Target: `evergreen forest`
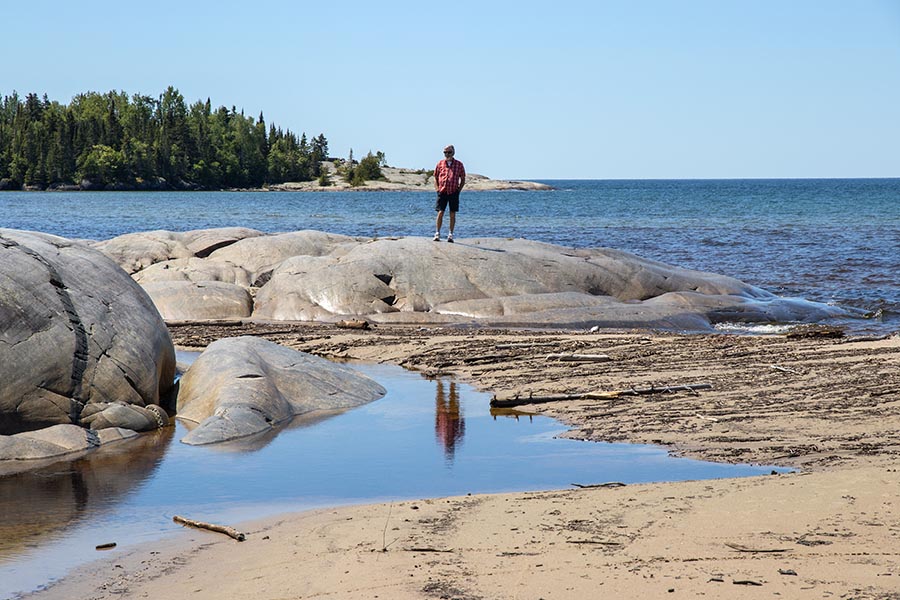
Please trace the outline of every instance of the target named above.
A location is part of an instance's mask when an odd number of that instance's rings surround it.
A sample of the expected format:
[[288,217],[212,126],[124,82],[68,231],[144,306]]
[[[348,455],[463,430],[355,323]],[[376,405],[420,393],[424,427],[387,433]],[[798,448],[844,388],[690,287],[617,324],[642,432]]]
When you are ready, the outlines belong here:
[[290,181],[309,181],[320,177],[321,162],[328,157],[328,143],[323,133],[311,139],[273,125],[267,126],[262,113],[255,119],[223,106],[213,110],[209,99],[188,105],[178,90],[171,86],[158,97],[120,92],[78,94],[67,106],[32,93],[22,98],[14,92],[0,100],[0,189],[184,190],[250,188]]

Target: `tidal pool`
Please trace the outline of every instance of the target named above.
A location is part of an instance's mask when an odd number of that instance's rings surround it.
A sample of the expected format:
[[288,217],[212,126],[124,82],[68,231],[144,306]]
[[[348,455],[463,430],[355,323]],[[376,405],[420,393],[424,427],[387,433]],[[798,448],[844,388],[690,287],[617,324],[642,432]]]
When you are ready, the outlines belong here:
[[[629,483],[746,476],[770,473],[772,467],[719,464],[669,457],[663,448],[640,445],[595,443],[554,438],[566,429],[552,419],[508,412],[491,414],[488,395],[449,379],[429,380],[396,366],[353,364],[389,390],[385,398],[336,416],[295,422],[272,435],[222,446],[189,446],[178,442],[188,431],[182,424],[142,436],[138,441],[105,448],[73,462],[62,462],[40,470],[0,478],[0,597],[6,598],[42,587],[88,561],[109,556],[181,531],[171,519],[174,515],[227,524],[294,511],[330,506],[476,493],[568,488],[574,483],[586,484],[615,481]],[[116,542],[116,549],[102,553],[94,550],[97,545]]]

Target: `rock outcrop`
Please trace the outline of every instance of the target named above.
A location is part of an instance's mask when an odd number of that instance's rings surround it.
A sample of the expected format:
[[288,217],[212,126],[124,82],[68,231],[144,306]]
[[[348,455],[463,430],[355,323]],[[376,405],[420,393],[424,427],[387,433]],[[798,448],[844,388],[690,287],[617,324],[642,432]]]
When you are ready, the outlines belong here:
[[214,281],[173,281],[146,283],[143,287],[152,299],[163,318],[169,321],[198,320],[225,320],[249,317],[252,312],[252,299],[248,289],[239,285]]
[[[381,192],[416,191],[434,193],[434,179],[431,172],[423,169],[414,169],[391,167],[382,167],[383,180],[367,180],[363,186],[352,186],[336,172],[334,163],[325,160],[321,167],[330,173],[331,185],[322,187],[318,181],[298,182],[291,182],[269,185],[266,189],[276,191],[290,191],[319,192],[340,191]],[[497,180],[473,173],[467,173],[466,191],[490,191],[517,190],[521,191],[552,190],[552,186],[534,181],[508,180]]]
[[6,461],[13,461],[12,466],[22,466],[20,461],[36,461],[59,458],[67,455],[78,454],[94,449],[108,443],[132,438],[138,435],[135,431],[123,428],[108,428],[99,431],[69,424],[52,426],[41,430],[0,436],[0,475],[6,475],[16,470],[9,469]]
[[269,431],[275,426],[299,415],[314,413],[334,413],[367,403],[384,395],[384,388],[370,379],[347,367],[258,338],[247,337],[221,339],[209,345],[182,377],[177,402],[177,418],[197,425],[182,441],[188,444],[199,445],[229,441]]
[[843,309],[822,304],[782,298],[730,277],[680,268],[611,249],[574,249],[520,239],[464,239],[452,245],[415,237],[376,239],[355,238],[312,231],[248,237],[210,253],[208,259],[177,259],[159,263],[135,273],[134,277],[146,287],[168,320],[237,319],[333,321],[352,316],[385,323],[474,323],[486,325],[578,327],[633,327],[707,331],[719,322],[811,322],[849,314]]
[[94,243],[93,246],[111,258],[128,273],[135,273],[154,264],[174,259],[186,259],[195,257],[204,258],[214,251],[246,238],[262,235],[259,231],[247,228],[231,227],[225,228],[198,230],[183,233],[160,230],[127,234],[104,241]]
[[[0,229],[0,434],[14,434],[59,424],[83,425],[83,418],[100,407],[123,403],[141,408],[165,402],[174,380],[175,353],[165,325],[147,294],[120,268],[100,252],[78,243],[47,234]],[[107,424],[118,425],[111,412]]]

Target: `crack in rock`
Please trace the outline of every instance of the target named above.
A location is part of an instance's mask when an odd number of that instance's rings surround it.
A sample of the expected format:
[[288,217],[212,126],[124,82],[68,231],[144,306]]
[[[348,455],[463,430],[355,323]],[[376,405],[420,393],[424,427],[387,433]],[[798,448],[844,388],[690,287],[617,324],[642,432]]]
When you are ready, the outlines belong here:
[[4,247],[18,249],[42,265],[50,275],[49,281],[56,291],[58,297],[75,336],[75,350],[73,356],[71,377],[71,391],[65,395],[70,396],[70,419],[73,424],[80,424],[81,414],[85,405],[85,401],[83,397],[83,385],[84,375],[88,365],[89,353],[89,337],[82,320],[76,309],[72,298],[57,269],[45,258],[33,250],[7,238],[0,238]]

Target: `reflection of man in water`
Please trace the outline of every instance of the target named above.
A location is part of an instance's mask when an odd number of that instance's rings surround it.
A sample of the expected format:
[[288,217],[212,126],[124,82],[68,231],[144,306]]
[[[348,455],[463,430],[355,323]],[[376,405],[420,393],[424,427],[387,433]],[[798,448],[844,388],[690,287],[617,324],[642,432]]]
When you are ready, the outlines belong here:
[[437,438],[444,448],[446,458],[452,461],[458,443],[462,441],[465,431],[465,420],[461,413],[458,394],[455,381],[449,382],[449,397],[445,397],[444,382],[438,379],[436,393],[435,434]]

